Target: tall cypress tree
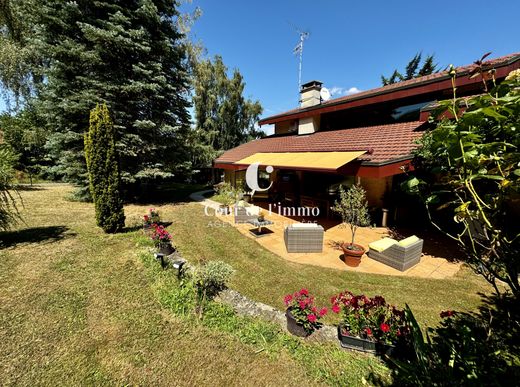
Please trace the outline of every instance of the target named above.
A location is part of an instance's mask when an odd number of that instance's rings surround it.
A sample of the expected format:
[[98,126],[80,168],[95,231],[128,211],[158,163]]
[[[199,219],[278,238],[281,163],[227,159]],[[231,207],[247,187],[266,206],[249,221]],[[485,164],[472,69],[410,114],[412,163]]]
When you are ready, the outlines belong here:
[[90,112],[90,128],[84,139],[85,156],[89,180],[90,192],[95,204],[96,222],[105,232],[110,233],[120,231],[124,226],[125,219],[122,201],[120,195],[120,178],[118,162],[116,151],[115,133],[114,126],[110,118],[106,104],[98,105]]
[[177,15],[176,2],[165,0],[78,0],[73,2],[42,0],[31,16],[37,31],[34,33],[35,45],[44,54],[45,78],[38,91],[38,110],[53,133],[46,145],[56,164],[48,172],[54,177],[79,184],[81,197],[88,195],[88,181],[83,153],[83,134],[88,126],[88,112],[97,103],[107,103],[112,110],[117,140],[116,146],[120,156],[122,181],[125,189],[135,189],[142,182],[161,176],[169,176],[168,171],[174,171],[176,164],[186,159],[185,143],[189,122],[187,95],[188,85],[184,62],[184,51],[175,22]]

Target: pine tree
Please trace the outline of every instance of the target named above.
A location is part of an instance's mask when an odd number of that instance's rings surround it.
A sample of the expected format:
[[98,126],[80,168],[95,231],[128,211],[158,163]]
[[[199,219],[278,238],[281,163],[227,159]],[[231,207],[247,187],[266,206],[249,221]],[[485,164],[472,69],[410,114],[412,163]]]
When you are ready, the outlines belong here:
[[85,156],[88,173],[90,189],[91,195],[94,201],[97,225],[103,229],[106,233],[113,233],[121,230],[124,226],[125,218],[122,201],[120,195],[120,176],[116,150],[115,131],[106,104],[98,105],[90,113],[90,128],[84,139]]
[[46,59],[44,65],[45,82],[39,85],[37,108],[52,133],[46,146],[55,164],[48,171],[51,176],[75,183],[80,187],[80,196],[88,196],[88,181],[82,143],[83,134],[88,126],[88,112],[97,103],[106,103],[111,107],[117,138],[116,146],[120,156],[122,182],[126,190],[136,191],[141,183],[160,177],[172,176],[177,164],[186,159],[186,139],[189,121],[187,95],[188,83],[184,62],[184,50],[180,42],[182,36],[176,28],[175,19],[178,15],[174,2],[165,0],[102,0],[94,2],[83,0],[69,2],[42,0],[29,16],[39,27],[33,38],[35,45]]
[[405,68],[405,75],[402,75],[396,68],[390,77],[381,76],[381,81],[383,86],[384,86],[398,82],[408,80],[422,76],[432,74],[438,71],[437,68],[437,64],[434,63],[434,55],[428,55],[425,60],[422,66],[419,68],[420,62],[421,64],[422,54],[418,53],[410,60]]

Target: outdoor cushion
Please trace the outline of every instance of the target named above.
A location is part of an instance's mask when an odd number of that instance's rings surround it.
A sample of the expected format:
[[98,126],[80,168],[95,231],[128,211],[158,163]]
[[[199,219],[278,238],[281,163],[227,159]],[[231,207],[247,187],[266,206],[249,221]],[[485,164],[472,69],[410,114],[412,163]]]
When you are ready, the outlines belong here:
[[260,207],[256,206],[249,206],[251,207],[246,207],[246,211],[248,215],[259,215],[260,211]]
[[407,247],[416,242],[420,240],[419,239],[417,236],[413,235],[414,236],[411,236],[398,242],[399,245],[403,247]]
[[381,252],[385,250],[391,246],[399,242],[391,238],[383,238],[383,239],[373,242],[369,244],[369,248],[374,250],[378,252]]
[[244,200],[240,200],[239,202],[238,200],[237,206],[241,207],[245,207],[246,206],[246,202]]

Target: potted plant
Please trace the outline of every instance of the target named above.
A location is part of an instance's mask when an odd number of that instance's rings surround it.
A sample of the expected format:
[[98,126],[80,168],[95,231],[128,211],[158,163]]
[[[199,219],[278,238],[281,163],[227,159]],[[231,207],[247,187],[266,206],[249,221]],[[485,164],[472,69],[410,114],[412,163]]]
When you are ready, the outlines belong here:
[[160,217],[159,212],[154,209],[155,208],[150,208],[148,212],[148,213],[143,216],[143,228],[145,231],[149,231],[153,229],[152,225],[156,224],[160,224]]
[[388,304],[383,297],[377,296],[370,298],[363,295],[354,295],[349,291],[345,291],[336,296],[331,299],[332,305],[332,311],[335,313],[341,313],[342,320],[338,327],[338,337],[342,347],[380,355],[389,354],[393,351],[397,343],[401,341],[408,334],[409,330],[404,317],[404,311]]
[[351,242],[342,244],[342,249],[344,253],[344,260],[347,265],[354,267],[359,265],[361,258],[365,251],[364,247],[355,243],[355,235],[358,228],[370,225],[370,218],[368,210],[368,206],[364,189],[359,184],[355,184],[345,191],[341,185],[339,188],[340,198],[331,209],[339,214],[345,227],[349,227],[351,231]]
[[314,304],[314,297],[310,296],[307,289],[303,289],[293,294],[289,294],[284,297],[284,302],[287,308],[286,310],[287,328],[289,332],[296,336],[303,337],[307,337],[323,325],[318,321],[327,313],[327,308],[318,309]]
[[257,218],[259,222],[263,222],[265,219],[265,212],[262,210],[260,210],[258,214],[258,218]]
[[163,226],[155,224],[154,226],[154,230],[151,237],[154,242],[156,247],[158,248],[158,252],[166,256],[172,254],[175,250],[171,243],[171,235]]

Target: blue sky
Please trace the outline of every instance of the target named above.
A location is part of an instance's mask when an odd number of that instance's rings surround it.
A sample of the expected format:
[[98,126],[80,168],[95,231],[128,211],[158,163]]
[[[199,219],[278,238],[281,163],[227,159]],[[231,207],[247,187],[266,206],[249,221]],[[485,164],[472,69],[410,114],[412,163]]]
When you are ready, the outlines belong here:
[[444,67],[449,64],[462,65],[470,63],[489,50],[494,57],[520,51],[519,1],[419,1],[277,0],[248,1],[232,0],[194,0],[192,4],[182,7],[187,10],[199,6],[204,13],[192,28],[193,37],[202,41],[210,55],[220,54],[229,68],[238,68],[245,78],[247,96],[260,101],[264,108],[264,117],[296,107],[298,103],[298,62],[293,50],[299,41],[295,27],[311,32],[310,37],[304,42],[303,81],[318,79],[330,90],[338,91],[333,97],[344,95],[350,90],[364,90],[380,86],[380,74],[388,75],[396,68],[402,69],[416,52],[421,51],[425,54],[435,54],[438,63]]

